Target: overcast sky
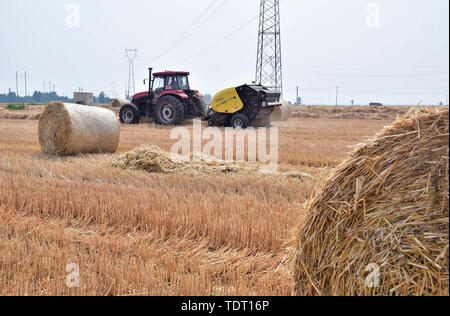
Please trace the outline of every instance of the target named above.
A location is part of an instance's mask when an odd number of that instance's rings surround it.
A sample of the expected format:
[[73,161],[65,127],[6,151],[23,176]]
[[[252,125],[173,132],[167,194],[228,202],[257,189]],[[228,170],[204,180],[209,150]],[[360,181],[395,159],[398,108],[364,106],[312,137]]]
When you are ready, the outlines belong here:
[[[186,70],[191,72],[191,85],[203,93],[213,94],[223,89],[251,82],[255,77],[259,0],[126,0],[0,0],[0,94],[15,89],[15,71],[29,73],[28,91],[43,90],[43,82],[51,81],[59,94],[70,95],[80,87],[97,94],[102,90],[111,96],[123,95],[128,78],[128,62],[124,56],[126,48],[138,48],[138,56],[135,65],[137,91],[146,90],[141,81],[147,76],[147,67],[152,66],[157,70]],[[284,95],[287,100],[295,100],[296,86],[300,85],[300,94],[308,104],[335,104],[335,88],[339,85],[339,104],[349,104],[353,98],[358,105],[376,101],[391,104],[417,104],[422,98],[425,104],[437,104],[445,101],[449,88],[449,0],[281,0]],[[24,89],[23,78],[19,78],[19,92],[23,95]],[[79,7],[79,26],[76,17]]]

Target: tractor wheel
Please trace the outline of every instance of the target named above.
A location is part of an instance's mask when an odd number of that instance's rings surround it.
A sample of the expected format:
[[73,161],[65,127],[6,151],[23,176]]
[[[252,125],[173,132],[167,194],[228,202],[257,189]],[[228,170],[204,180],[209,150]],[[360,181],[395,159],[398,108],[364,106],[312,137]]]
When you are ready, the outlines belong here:
[[139,110],[137,106],[133,104],[127,104],[123,106],[122,107],[120,111],[120,120],[122,124],[128,124],[126,125],[133,124],[139,124],[141,115]]
[[158,102],[156,107],[155,114],[156,119],[159,124],[166,126],[174,125],[178,125],[182,123],[184,119],[185,110],[183,104],[177,97],[171,96],[163,96]]
[[245,129],[250,125],[250,121],[248,117],[246,115],[242,114],[237,114],[233,116],[231,120],[231,126],[236,129]]

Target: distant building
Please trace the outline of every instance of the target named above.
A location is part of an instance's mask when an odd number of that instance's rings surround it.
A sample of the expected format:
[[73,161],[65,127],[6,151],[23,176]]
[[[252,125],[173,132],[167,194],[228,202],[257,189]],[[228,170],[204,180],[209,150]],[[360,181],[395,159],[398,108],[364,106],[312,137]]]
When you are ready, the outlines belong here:
[[377,103],[373,102],[373,103],[368,104],[373,107],[381,107],[385,106],[381,103]]
[[93,93],[79,92],[74,92],[74,103],[84,105],[94,106],[94,95]]

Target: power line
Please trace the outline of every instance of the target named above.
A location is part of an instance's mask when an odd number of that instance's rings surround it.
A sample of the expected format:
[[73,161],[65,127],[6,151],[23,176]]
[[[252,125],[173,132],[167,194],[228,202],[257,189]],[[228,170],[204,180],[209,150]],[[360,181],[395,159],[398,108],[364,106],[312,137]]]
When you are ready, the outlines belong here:
[[[247,21],[214,43],[213,44],[202,49],[195,54],[188,58],[181,61],[181,63],[185,63],[197,58],[212,49],[213,49],[221,44],[248,26],[260,17],[260,14],[257,14]],[[279,0],[279,3],[283,2],[283,0]],[[169,66],[174,66],[177,64],[173,64]]]
[[249,20],[240,26],[217,41],[211,45],[207,47],[206,47],[199,51],[194,55],[182,61],[184,63],[192,60],[202,55],[208,51],[216,47],[240,31],[248,26],[256,20],[259,16],[260,15],[255,15]]
[[183,43],[184,42],[193,34],[199,29],[208,21],[224,6],[228,0],[223,0],[223,2],[208,16],[194,29],[188,34],[186,36],[179,44]]
[[[153,62],[159,59],[168,53],[174,48],[176,47],[188,38],[192,33],[189,32],[196,26],[196,25],[208,12],[219,0],[214,0],[200,15],[199,17],[195,19],[193,23],[173,42],[170,46],[159,55],[152,60],[151,61]],[[224,6],[222,5],[227,1],[223,1],[225,2],[220,6]]]

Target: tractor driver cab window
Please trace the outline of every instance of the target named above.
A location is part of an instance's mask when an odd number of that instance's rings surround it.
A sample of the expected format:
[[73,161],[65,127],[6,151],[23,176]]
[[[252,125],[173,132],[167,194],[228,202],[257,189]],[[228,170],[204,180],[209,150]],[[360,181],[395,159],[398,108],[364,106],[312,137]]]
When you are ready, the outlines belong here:
[[154,80],[153,87],[153,91],[157,94],[161,93],[164,89],[164,84],[165,82],[164,77],[155,77]]
[[168,90],[180,90],[177,78],[177,76],[169,76],[167,79],[167,84],[165,89]]
[[188,77],[184,75],[179,75],[178,77],[178,81],[180,86],[180,90],[189,90],[189,86]]

